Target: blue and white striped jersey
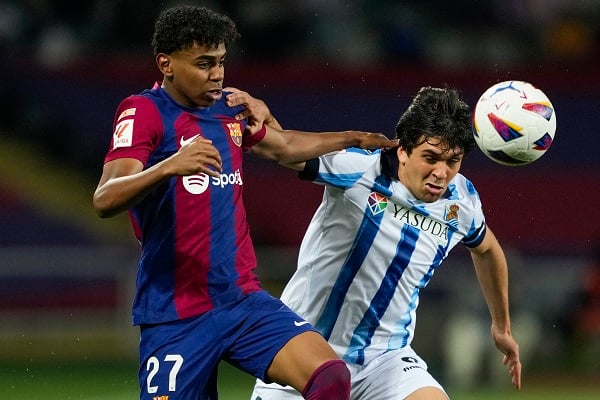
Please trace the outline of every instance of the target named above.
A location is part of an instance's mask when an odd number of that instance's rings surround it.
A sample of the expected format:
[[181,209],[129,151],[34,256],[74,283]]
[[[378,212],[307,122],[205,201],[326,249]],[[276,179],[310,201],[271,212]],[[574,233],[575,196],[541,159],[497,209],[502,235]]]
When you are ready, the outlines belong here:
[[485,234],[485,222],[478,193],[471,182],[458,173],[442,199],[430,204],[415,198],[397,178],[397,159],[394,151],[388,152],[348,149],[343,151],[329,154],[308,162],[300,177],[325,186],[322,202],[315,213],[301,245],[297,270],[284,289],[282,300],[311,323],[323,334],[339,355],[348,362],[363,365],[389,350],[409,346],[413,338],[420,292],[428,283],[437,269],[453,247],[460,242],[468,246],[478,246]]

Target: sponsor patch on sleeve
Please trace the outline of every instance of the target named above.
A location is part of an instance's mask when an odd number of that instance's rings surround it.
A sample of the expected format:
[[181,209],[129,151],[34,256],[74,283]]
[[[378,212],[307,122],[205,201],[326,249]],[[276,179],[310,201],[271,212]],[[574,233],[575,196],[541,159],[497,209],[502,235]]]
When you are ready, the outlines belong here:
[[116,125],[115,130],[113,134],[113,149],[124,147],[129,147],[132,145],[132,141],[134,121],[133,119],[126,119],[121,121]]
[[129,108],[125,110],[121,113],[117,119],[117,121],[119,121],[124,118],[130,116],[134,116],[136,112],[136,108],[134,106],[133,108]]

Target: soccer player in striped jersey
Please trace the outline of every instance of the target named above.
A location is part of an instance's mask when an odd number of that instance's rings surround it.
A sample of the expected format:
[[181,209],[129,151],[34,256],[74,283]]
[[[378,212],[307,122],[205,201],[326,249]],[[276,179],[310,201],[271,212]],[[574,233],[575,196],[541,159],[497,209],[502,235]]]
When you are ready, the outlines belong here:
[[[502,248],[485,221],[479,196],[472,182],[459,173],[463,159],[475,146],[471,128],[471,110],[455,89],[423,87],[397,123],[396,131],[400,146],[395,149],[380,151],[349,149],[325,155],[302,164],[300,177],[324,186],[324,195],[301,244],[297,269],[281,295],[282,300],[319,330],[339,355],[348,363],[352,377],[351,400],[427,400],[448,399],[444,389],[427,371],[427,365],[412,349],[419,295],[454,246],[460,243],[470,250],[478,279],[491,315],[491,334],[496,346],[503,353],[514,387],[521,387],[521,368],[518,345],[512,336],[509,314],[507,264]],[[251,400],[294,399],[300,397],[293,389],[257,380]]]
[[92,203],[100,217],[110,217],[127,210],[141,247],[133,312],[133,323],[140,326],[139,367],[140,399],[217,400],[217,366],[222,359],[260,379],[291,385],[307,399],[349,399],[349,370],[314,327],[262,289],[255,273],[256,259],[242,198],[244,179],[242,160],[244,151],[284,164],[296,163],[351,146],[366,148],[392,147],[396,142],[380,134],[353,131],[316,133],[282,130],[263,102],[240,91],[225,92],[223,88],[224,67],[227,45],[238,36],[236,26],[228,17],[200,7],[184,6],[165,9],[157,19],[152,42],[156,63],[163,77],[153,88],[125,98],[116,109],[113,134],[99,182]]

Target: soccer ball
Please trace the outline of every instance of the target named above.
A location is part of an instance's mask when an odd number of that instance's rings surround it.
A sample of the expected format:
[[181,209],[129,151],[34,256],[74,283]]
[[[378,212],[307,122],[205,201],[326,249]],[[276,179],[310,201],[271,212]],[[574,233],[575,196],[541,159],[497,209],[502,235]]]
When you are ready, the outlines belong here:
[[493,85],[483,93],[477,102],[474,110],[473,119],[474,136],[478,146],[487,157],[502,165],[515,166],[526,165],[538,159],[545,154],[553,142],[556,128],[556,116],[554,108],[549,99],[542,91],[531,84],[523,81],[505,81]]

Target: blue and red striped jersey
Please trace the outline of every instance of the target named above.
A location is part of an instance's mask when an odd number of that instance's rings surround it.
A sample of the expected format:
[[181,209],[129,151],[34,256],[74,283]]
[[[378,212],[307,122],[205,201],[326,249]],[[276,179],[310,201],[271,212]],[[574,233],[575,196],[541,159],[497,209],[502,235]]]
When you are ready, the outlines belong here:
[[136,205],[128,210],[134,231],[141,244],[133,312],[133,324],[160,323],[198,315],[219,306],[230,303],[251,292],[262,290],[255,272],[256,259],[242,198],[243,180],[243,152],[264,138],[265,128],[253,135],[245,134],[246,121],[238,121],[233,117],[241,111],[241,107],[227,107],[224,96],[211,107],[200,109],[187,108],[178,104],[157,84],[153,89],[128,97],[121,102],[115,115],[113,137],[104,163],[120,158],[136,158],[148,168],[176,153],[180,147],[198,135],[211,140],[221,154],[223,171],[218,179],[202,173],[197,175],[172,177],[156,187]]

